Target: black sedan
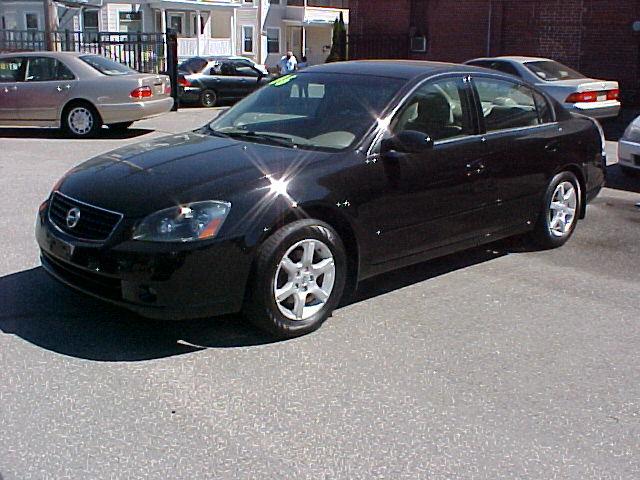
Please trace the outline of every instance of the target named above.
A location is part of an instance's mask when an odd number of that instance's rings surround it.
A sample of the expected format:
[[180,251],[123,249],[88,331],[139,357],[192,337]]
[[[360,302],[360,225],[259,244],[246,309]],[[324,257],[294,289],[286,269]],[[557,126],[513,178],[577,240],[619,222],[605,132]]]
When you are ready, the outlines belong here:
[[178,70],[178,90],[180,102],[186,104],[194,104],[206,107],[214,107],[222,101],[235,100],[245,97],[273,79],[263,67],[246,58],[241,57],[215,56],[213,57],[194,57],[180,64]]
[[586,204],[598,194],[604,182],[605,153],[602,131],[594,120],[567,112],[548,96],[512,77],[479,68],[447,64],[400,61],[331,63],[278,79],[242,101],[202,130],[117,149],[80,165],[61,179],[40,209],[36,228],[43,267],[59,280],[79,290],[153,318],[182,319],[242,311],[249,320],[281,337],[297,336],[318,328],[357,281],[397,268],[527,231],[544,249],[564,245],[586,212]]

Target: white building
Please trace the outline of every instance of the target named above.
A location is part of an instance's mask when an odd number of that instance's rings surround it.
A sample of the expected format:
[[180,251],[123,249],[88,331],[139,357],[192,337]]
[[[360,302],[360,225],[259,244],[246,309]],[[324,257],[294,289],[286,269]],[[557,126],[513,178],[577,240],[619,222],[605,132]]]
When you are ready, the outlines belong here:
[[[307,56],[310,64],[323,63],[331,47],[333,22],[341,13],[348,24],[348,0],[62,0],[52,0],[51,16],[58,30],[83,31],[85,35],[99,32],[163,32],[170,27],[178,33],[178,54],[180,58],[198,55],[244,55],[262,64],[274,66],[286,51],[291,50],[299,59],[303,54]],[[45,29],[43,0],[0,0],[0,29],[36,31]]]

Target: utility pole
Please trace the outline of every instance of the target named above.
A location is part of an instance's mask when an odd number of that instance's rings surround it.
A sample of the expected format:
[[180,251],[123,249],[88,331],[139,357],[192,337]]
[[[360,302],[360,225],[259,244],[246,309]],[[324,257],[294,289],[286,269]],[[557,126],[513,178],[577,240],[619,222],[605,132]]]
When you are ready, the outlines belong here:
[[54,32],[52,10],[53,6],[52,4],[52,0],[43,0],[43,5],[45,25],[44,27],[45,35],[45,45],[47,51],[53,51],[54,42],[53,41],[53,30]]

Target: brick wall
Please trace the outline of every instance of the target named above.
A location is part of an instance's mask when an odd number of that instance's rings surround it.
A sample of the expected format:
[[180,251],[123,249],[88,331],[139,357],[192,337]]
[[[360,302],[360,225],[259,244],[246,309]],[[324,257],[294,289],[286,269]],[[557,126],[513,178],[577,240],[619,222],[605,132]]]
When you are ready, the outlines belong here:
[[588,76],[620,80],[626,100],[640,103],[640,34],[632,33],[631,24],[640,18],[640,0],[376,0],[352,0],[350,33],[380,38],[386,35],[409,35],[410,30],[427,34],[429,45],[427,54],[412,54],[406,51],[405,56],[409,58],[459,62],[479,56],[517,54],[553,58],[579,70]]

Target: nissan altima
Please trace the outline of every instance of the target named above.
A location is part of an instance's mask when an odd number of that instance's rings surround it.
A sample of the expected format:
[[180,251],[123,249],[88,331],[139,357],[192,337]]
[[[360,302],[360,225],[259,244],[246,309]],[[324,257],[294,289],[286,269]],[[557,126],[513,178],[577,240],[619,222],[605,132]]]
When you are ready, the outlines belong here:
[[605,151],[602,132],[595,120],[569,113],[549,96],[511,76],[469,66],[407,61],[340,62],[314,67],[273,81],[200,130],[149,141],[103,154],[72,169],[57,183],[39,210],[36,231],[43,267],[57,279],[78,290],[156,319],[184,319],[240,312],[257,325],[282,338],[302,335],[319,327],[358,281],[387,271],[527,231],[543,248],[559,247],[569,239],[604,182]]

